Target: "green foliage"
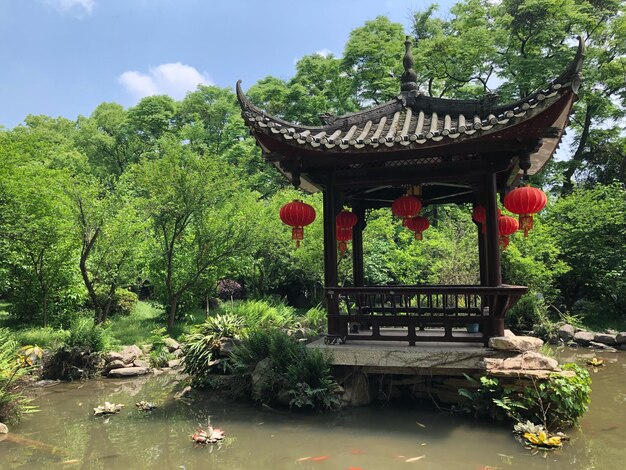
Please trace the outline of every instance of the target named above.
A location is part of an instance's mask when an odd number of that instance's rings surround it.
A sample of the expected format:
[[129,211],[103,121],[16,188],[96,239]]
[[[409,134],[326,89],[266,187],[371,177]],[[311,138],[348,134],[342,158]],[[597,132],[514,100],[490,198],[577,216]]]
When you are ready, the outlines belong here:
[[328,323],[326,310],[320,306],[319,306],[308,309],[304,316],[301,320],[302,326],[313,332],[317,334],[323,334],[327,329]]
[[295,310],[281,302],[272,302],[265,300],[244,300],[246,301],[225,302],[222,307],[222,311],[239,319],[243,325],[250,329],[267,328],[287,328],[291,326],[295,323]]
[[95,324],[93,319],[89,318],[80,318],[69,328],[69,335],[65,343],[66,347],[90,352],[97,352],[104,351],[108,344],[108,339],[104,330],[100,325]]
[[626,244],[626,191],[622,185],[614,184],[609,186],[599,185],[591,189],[578,189],[568,196],[560,199],[549,211],[548,218],[552,225],[560,229],[554,235],[560,247],[564,261],[575,269],[561,275],[560,281],[566,306],[575,313],[582,315],[585,320],[592,320],[596,317],[617,316],[626,311],[626,253],[623,249]]
[[[320,411],[336,409],[340,407],[340,402],[335,393],[336,383],[332,377],[328,359],[321,351],[308,349],[285,333],[275,329],[264,329],[252,331],[236,345],[231,354],[231,368],[236,373],[247,377],[253,373],[262,376],[254,378],[256,382],[252,398],[259,403],[272,404],[281,396],[286,397],[290,407],[301,409],[314,409]],[[260,363],[266,365],[259,370]]]
[[23,367],[19,364],[17,351],[18,345],[12,338],[9,331],[5,329],[0,329],[0,422],[16,423],[22,418],[24,414],[35,411],[35,408],[30,404],[31,400],[25,397],[21,392],[20,381],[28,372],[28,368]]
[[165,327],[155,329],[151,333],[151,337],[149,338],[150,350],[148,357],[149,362],[151,367],[159,368],[160,367],[166,367],[169,361],[172,357],[164,341],[168,337]]
[[133,292],[127,289],[119,288],[115,290],[113,312],[122,315],[129,315],[133,312],[136,307],[138,300],[138,296]]
[[522,389],[518,386],[503,386],[497,378],[482,376],[479,381],[467,376],[465,377],[476,385],[475,390],[460,389],[459,394],[468,400],[464,410],[473,412],[477,416],[487,416],[500,420],[509,419],[518,422],[530,421],[536,423],[540,423],[548,430],[556,430],[575,425],[586,411],[590,399],[591,387],[591,382],[588,371],[575,364],[571,363],[562,366],[562,370],[575,372],[571,377],[556,373],[551,375],[548,380],[533,380],[531,386],[526,386]]
[[227,362],[219,359],[221,342],[226,339],[237,339],[241,335],[244,324],[242,319],[229,313],[208,317],[204,323],[195,327],[193,331],[184,338],[183,349],[185,358],[184,365],[185,372],[191,376],[193,383],[197,386],[204,386],[210,383],[210,376],[216,372],[216,366],[223,362],[221,369],[223,370]]
[[12,333],[14,339],[20,346],[35,345],[45,349],[54,349],[63,345],[67,340],[69,333],[67,330],[51,328],[52,327],[38,328],[33,327],[13,330]]
[[527,331],[531,330],[537,325],[544,324],[548,316],[547,308],[542,297],[534,293],[528,293],[521,297],[517,303],[506,313],[506,324],[515,331]]

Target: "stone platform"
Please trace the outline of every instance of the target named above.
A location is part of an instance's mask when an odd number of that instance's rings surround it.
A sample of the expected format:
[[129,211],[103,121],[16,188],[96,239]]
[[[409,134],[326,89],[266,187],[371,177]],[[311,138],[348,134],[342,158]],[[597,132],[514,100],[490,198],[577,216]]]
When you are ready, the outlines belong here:
[[464,373],[480,372],[485,370],[485,358],[502,358],[506,357],[500,352],[486,348],[476,343],[439,343],[435,342],[419,343],[415,346],[408,346],[406,342],[387,341],[383,342],[351,340],[344,344],[326,345],[323,338],[309,344],[308,347],[330,352],[331,363],[336,366],[348,366],[359,367],[369,373],[387,373],[413,375],[427,372],[431,375],[460,375]]

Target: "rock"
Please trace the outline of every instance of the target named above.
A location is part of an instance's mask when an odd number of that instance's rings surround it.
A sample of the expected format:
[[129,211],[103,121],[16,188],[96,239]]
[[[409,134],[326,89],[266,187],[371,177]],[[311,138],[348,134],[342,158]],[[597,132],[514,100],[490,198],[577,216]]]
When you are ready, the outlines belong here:
[[171,353],[174,358],[180,358],[182,357],[184,353],[183,353],[182,349],[177,349]]
[[565,342],[567,342],[573,339],[576,332],[575,328],[571,325],[567,324],[564,324],[559,328],[558,333],[558,337]]
[[176,368],[180,367],[182,363],[182,359],[174,359],[168,361],[168,367],[172,368]]
[[108,363],[105,367],[105,371],[108,372],[112,370],[126,367],[125,363],[121,360],[116,359]]
[[519,369],[522,370],[535,370],[558,371],[560,370],[558,362],[554,359],[533,351],[527,351],[519,355],[511,358],[509,358],[504,360],[498,369],[505,370]]
[[618,352],[616,351],[618,350],[613,347],[602,343],[598,343],[594,341],[590,341],[589,343],[589,347],[596,349],[602,350],[608,352]]
[[543,341],[541,339],[528,336],[522,336],[508,337],[491,337],[488,344],[490,348],[498,350],[511,351],[536,351],[543,345]]
[[131,364],[136,359],[140,358],[143,354],[140,348],[134,344],[130,346],[126,346],[121,352],[122,358],[125,364]]
[[618,345],[622,345],[626,344],[626,332],[621,332],[616,335],[616,342]]
[[610,346],[612,346],[616,344],[616,335],[607,334],[601,333],[596,333],[594,337],[594,342],[604,344]]
[[108,377],[114,378],[117,377],[131,377],[148,374],[151,369],[144,367],[125,367],[121,368],[115,369],[109,372]]
[[192,392],[192,388],[191,386],[187,386],[178,392],[174,395],[174,399],[178,400],[185,397],[191,393]]
[[257,363],[257,364],[251,375],[251,392],[252,398],[256,401],[264,401],[263,393],[268,390],[274,375],[272,362],[270,358],[265,358]]
[[574,337],[574,341],[583,346],[588,346],[591,341],[594,341],[595,335],[593,332],[581,331],[579,331],[575,333]]
[[150,366],[149,362],[145,360],[139,359],[137,359],[133,361],[133,366],[136,367],[144,367],[149,368]]
[[179,343],[175,340],[171,338],[164,338],[163,341],[164,344],[168,349],[170,353],[180,349],[181,347],[180,343]]
[[283,406],[288,407],[290,406],[292,397],[289,391],[284,389],[279,391],[276,395],[276,399],[279,404]]
[[343,385],[344,389],[344,392],[341,398],[342,400],[347,406],[356,407],[369,405],[372,401],[369,389],[369,382],[366,374],[361,371],[355,371],[346,381]]
[[9,431],[7,426],[5,424],[1,423],[0,424],[0,434],[8,434]]
[[504,332],[504,337],[507,338],[513,338],[517,336],[511,331],[512,330],[507,329],[505,329]]
[[107,353],[106,353],[104,357],[106,363],[109,363],[118,360],[123,360],[123,355],[118,352],[111,351]]

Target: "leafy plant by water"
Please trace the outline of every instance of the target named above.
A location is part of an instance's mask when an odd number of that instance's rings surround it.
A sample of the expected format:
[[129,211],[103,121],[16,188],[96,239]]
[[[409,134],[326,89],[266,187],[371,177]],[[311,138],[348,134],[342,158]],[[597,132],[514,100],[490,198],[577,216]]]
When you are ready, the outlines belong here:
[[0,329],[0,422],[6,422],[13,423],[17,422],[22,418],[24,414],[32,412],[36,410],[31,404],[31,400],[23,395],[19,382],[27,374],[30,368],[22,366],[18,360],[17,347],[17,342],[12,339],[8,330],[4,329]]
[[518,422],[528,421],[541,423],[543,429],[551,431],[566,428],[576,423],[587,410],[591,391],[591,382],[588,371],[573,363],[561,366],[564,371],[571,371],[575,373],[570,376],[556,373],[551,375],[549,379],[541,381],[532,380],[531,384],[523,387],[515,386],[505,386],[496,378],[483,376],[478,380],[465,376],[477,387],[473,390],[460,389],[459,394],[468,399],[463,409],[472,413],[477,416],[486,416],[500,420],[508,419]]

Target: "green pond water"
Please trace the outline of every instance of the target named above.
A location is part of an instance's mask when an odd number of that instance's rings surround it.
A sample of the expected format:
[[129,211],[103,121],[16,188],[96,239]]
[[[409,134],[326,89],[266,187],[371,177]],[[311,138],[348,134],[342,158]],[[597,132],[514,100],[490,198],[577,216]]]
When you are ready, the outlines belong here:
[[[213,398],[207,393],[186,402],[172,400],[173,375],[121,380],[99,379],[81,383],[60,384],[44,388],[37,393],[36,403],[42,410],[12,428],[9,437],[0,443],[0,469],[74,468],[79,469],[353,469],[581,469],[626,469],[626,353],[596,353],[608,363],[592,375],[593,383],[592,403],[579,428],[569,430],[571,438],[560,451],[536,452],[526,449],[517,442],[507,426],[484,422],[419,405],[394,405],[345,410],[335,415],[306,415],[258,408],[249,404],[235,404]],[[194,447],[190,436],[199,424],[209,421],[226,432],[226,438],[222,446]],[[92,416],[92,408],[106,401],[127,404],[120,414],[106,418]],[[563,351],[560,359],[582,361],[594,355],[586,351],[576,352]],[[154,412],[140,412],[133,404],[141,400],[153,401],[161,405]]]

